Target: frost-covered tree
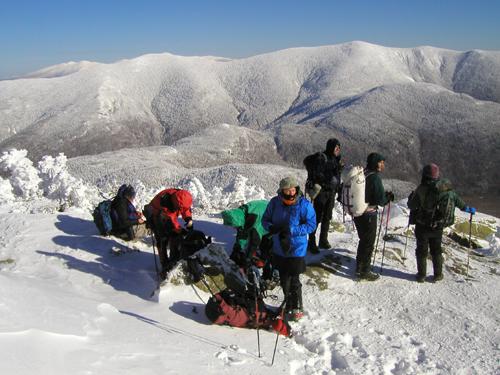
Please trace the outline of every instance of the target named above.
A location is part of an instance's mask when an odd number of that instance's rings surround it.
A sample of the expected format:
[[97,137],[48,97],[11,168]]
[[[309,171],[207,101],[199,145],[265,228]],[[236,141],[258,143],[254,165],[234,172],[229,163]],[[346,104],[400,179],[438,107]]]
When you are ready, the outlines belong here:
[[0,204],[11,202],[15,200],[15,195],[14,197],[12,186],[9,180],[4,179],[0,177]]
[[32,198],[40,195],[41,193],[39,186],[41,181],[36,168],[34,168],[31,160],[27,158],[27,150],[23,150],[11,149],[11,150],[3,152],[0,158],[0,170],[8,173],[10,183],[13,189],[14,194],[23,198],[26,199]]
[[42,185],[44,194],[48,199],[58,200],[61,207],[70,206],[85,207],[90,206],[89,197],[90,193],[88,187],[84,184],[82,180],[71,176],[67,170],[67,158],[62,152],[56,157],[48,156],[44,156],[38,164],[39,173],[42,179]]

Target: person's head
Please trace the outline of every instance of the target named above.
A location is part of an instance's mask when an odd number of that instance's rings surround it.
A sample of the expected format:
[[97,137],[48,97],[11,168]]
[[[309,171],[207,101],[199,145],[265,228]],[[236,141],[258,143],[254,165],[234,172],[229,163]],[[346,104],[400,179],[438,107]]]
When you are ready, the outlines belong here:
[[422,174],[422,182],[429,181],[435,181],[439,179],[440,175],[440,173],[438,165],[434,163],[431,163],[423,167]]
[[383,172],[385,168],[385,157],[382,155],[378,153],[373,152],[368,155],[367,160],[367,169],[378,172]]
[[336,138],[332,138],[328,140],[326,146],[326,154],[328,155],[337,157],[340,156],[341,150],[340,143]]
[[295,203],[297,199],[299,191],[299,185],[295,177],[291,176],[284,178],[280,181],[278,193],[281,198],[282,202],[287,205],[291,205]]
[[132,201],[134,200],[136,196],[136,192],[133,186],[129,185],[127,185],[123,190],[122,195],[130,201]]

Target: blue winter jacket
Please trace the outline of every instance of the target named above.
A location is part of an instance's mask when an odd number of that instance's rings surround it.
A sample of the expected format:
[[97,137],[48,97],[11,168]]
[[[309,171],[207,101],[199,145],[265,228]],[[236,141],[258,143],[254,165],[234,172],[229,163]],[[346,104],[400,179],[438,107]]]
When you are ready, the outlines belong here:
[[262,219],[262,224],[265,229],[269,231],[271,226],[285,228],[290,238],[290,252],[286,253],[283,250],[280,243],[279,234],[273,234],[273,253],[282,257],[303,257],[307,254],[308,234],[313,232],[316,228],[316,217],[314,209],[311,203],[301,195],[296,204],[288,206],[284,204],[279,196],[275,196],[269,203]]

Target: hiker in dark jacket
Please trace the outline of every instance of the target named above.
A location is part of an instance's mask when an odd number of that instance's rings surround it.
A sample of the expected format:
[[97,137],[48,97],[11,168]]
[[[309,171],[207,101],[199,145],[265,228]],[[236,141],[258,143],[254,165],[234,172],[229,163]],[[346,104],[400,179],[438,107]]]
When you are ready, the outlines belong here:
[[385,192],[379,173],[383,172],[385,168],[385,158],[381,155],[377,153],[370,153],[367,158],[367,165],[365,171],[365,202],[369,205],[362,215],[354,218],[354,222],[359,236],[359,242],[357,250],[356,263],[356,274],[360,280],[364,280],[373,281],[379,279],[379,274],[375,273],[370,270],[371,266],[371,261],[376,237],[377,227],[377,218],[378,206],[384,206],[394,199],[393,192]]
[[309,201],[303,197],[295,177],[288,177],[281,180],[277,196],[271,199],[263,216],[262,221],[263,227],[273,235],[273,265],[279,270],[280,282],[285,298],[287,311],[291,312],[293,319],[298,320],[303,316],[303,309],[300,276],[306,269],[305,256],[307,252],[308,236],[316,227],[316,221],[314,209]]
[[[166,189],[157,194],[149,204],[153,223],[153,229],[162,269],[160,276],[164,279],[169,271],[177,262],[180,258],[180,248],[183,234],[193,229],[192,212],[192,197],[188,190],[175,189]],[[184,228],[179,224],[178,219],[180,215],[186,223]],[[170,251],[170,256],[167,255],[167,247]]]
[[133,240],[142,239],[148,234],[145,226],[145,221],[142,213],[137,210],[133,203],[136,195],[135,189],[130,185],[124,185],[119,191],[117,195],[113,200],[111,204],[112,234],[128,241]]
[[[309,235],[308,250],[314,254],[320,253],[318,248],[330,249],[331,245],[328,240],[328,233],[333,211],[335,200],[335,196],[340,186],[340,175],[342,167],[340,143],[337,139],[333,138],[327,141],[325,152],[315,154],[307,157],[308,161],[304,160],[305,165],[308,170],[308,175],[306,183],[306,192],[312,200],[314,208],[316,214],[317,226],[321,224],[319,240],[319,248],[316,242],[316,229]],[[307,168],[307,163],[312,164]]]
[[[443,228],[454,223],[454,210],[456,206],[460,209],[473,215],[477,210],[473,207],[466,206],[462,199],[453,190],[450,182],[446,179],[440,179],[439,167],[436,164],[432,163],[423,167],[421,182],[415,191],[413,191],[408,199],[408,207],[411,211],[410,216],[415,222],[415,234],[417,242],[416,254],[417,266],[416,282],[424,282],[426,277],[427,261],[428,254],[430,249],[434,272],[433,281],[439,281],[443,279],[442,267],[443,263],[442,249],[441,248]],[[446,202],[449,200],[449,211],[437,209],[438,203],[444,198]]]

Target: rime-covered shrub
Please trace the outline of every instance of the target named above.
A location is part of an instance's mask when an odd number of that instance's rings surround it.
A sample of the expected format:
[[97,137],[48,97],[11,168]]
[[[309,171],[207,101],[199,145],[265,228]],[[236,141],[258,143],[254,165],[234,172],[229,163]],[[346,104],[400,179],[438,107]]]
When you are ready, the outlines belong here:
[[194,178],[190,180],[185,184],[185,188],[190,191],[193,196],[193,204],[195,208],[206,212],[222,210],[231,207],[235,207],[252,200],[265,199],[265,193],[262,188],[247,184],[248,178],[241,175],[237,175],[232,183],[224,188],[217,186],[212,187],[211,190],[207,190],[198,178]]
[[41,192],[39,187],[41,180],[36,169],[30,159],[27,158],[27,151],[23,150],[11,149],[11,150],[3,152],[0,158],[0,169],[9,175],[9,180],[13,190],[14,194],[23,198],[27,199],[39,196]]
[[39,173],[42,180],[42,186],[44,195],[50,199],[57,200],[61,206],[65,206],[90,207],[89,197],[91,193],[82,180],[71,176],[67,170],[67,159],[65,155],[61,153],[56,157],[48,156],[44,156],[38,164]]
[[13,191],[12,186],[9,181],[0,177],[0,204],[11,202],[15,200],[15,197]]

